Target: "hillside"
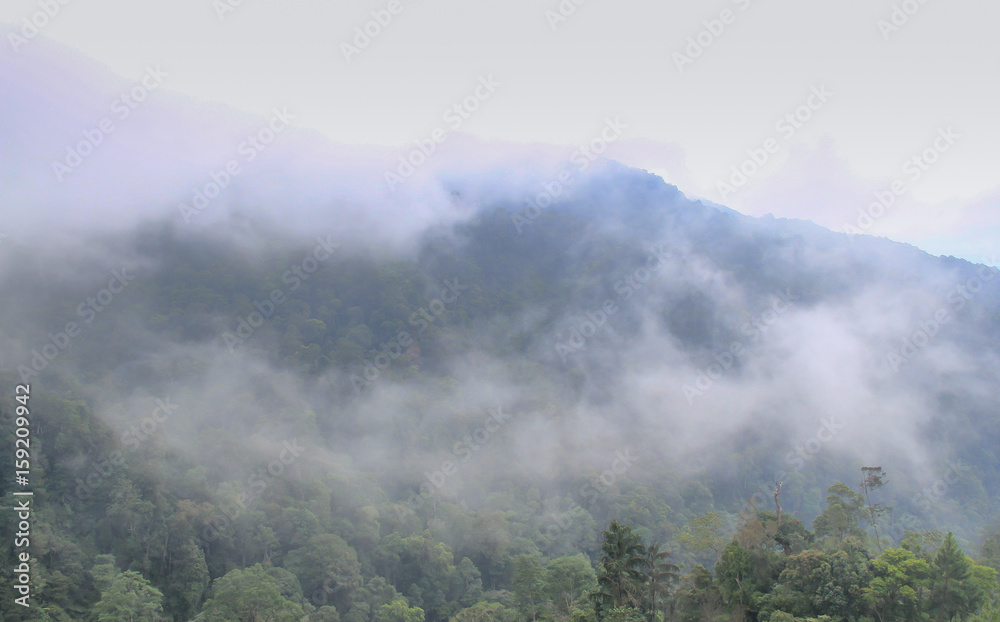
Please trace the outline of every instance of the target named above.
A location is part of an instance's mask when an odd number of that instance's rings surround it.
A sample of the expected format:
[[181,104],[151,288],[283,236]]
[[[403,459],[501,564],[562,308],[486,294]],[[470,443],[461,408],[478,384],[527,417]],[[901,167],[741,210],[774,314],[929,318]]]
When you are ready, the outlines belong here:
[[[998,562],[1000,282],[999,270],[877,238],[832,232],[806,221],[750,217],[695,201],[657,176],[604,159],[582,163],[531,147],[500,146],[501,156],[483,157],[489,146],[468,139],[394,193],[385,187],[378,154],[353,152],[297,131],[252,164],[206,209],[184,213],[233,153],[227,141],[258,121],[185,102],[146,110],[129,141],[111,142],[52,193],[34,191],[53,182],[36,168],[9,175],[0,193],[7,205],[22,205],[0,245],[0,456],[15,461],[16,385],[31,384],[34,587],[41,603],[29,612],[3,604],[0,620],[87,620],[119,592],[158,593],[172,620],[231,620],[238,595],[265,594],[278,618],[349,622],[554,619],[712,619],[786,620],[835,614],[835,619],[914,619],[915,611],[950,611],[966,620],[995,594]],[[0,66],[4,89],[20,97],[4,110],[5,161],[48,159],[68,139],[48,118],[91,118],[84,106],[51,112],[64,87],[27,89],[29,78]],[[670,553],[664,593],[622,608],[624,579],[615,584],[603,559],[614,542],[656,544]],[[898,566],[922,594],[897,610],[892,597],[858,591],[810,604],[801,599],[826,585],[875,587]],[[3,583],[15,582],[13,473],[5,471],[0,484]],[[931,578],[964,567],[963,598],[947,596]],[[865,466],[886,473],[885,485],[859,489]],[[99,118],[104,92],[79,96]],[[36,59],[41,82],[62,59]],[[812,566],[839,569],[821,581]]]

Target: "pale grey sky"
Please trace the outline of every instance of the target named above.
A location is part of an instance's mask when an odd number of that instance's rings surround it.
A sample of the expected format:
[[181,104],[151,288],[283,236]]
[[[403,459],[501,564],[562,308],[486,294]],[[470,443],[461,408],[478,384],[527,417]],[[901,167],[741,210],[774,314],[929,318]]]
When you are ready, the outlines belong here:
[[[618,116],[629,127],[624,138],[613,145],[607,155],[656,172],[691,196],[707,198],[746,213],[807,218],[840,231],[899,179],[898,198],[863,231],[913,243],[931,252],[996,262],[1000,238],[1000,121],[1000,41],[995,33],[1000,4],[984,0],[842,0],[718,0],[710,2],[659,2],[647,0],[393,0],[171,0],[6,0],[0,7],[0,20],[18,27],[34,15],[44,36],[77,49],[127,78],[140,79],[152,62],[170,72],[167,89],[263,115],[276,105],[295,110],[297,126],[316,129],[342,143],[405,146],[444,125],[443,113],[472,93],[482,77],[492,77],[500,86],[458,128],[481,138],[566,145],[569,151],[598,135],[608,116]],[[753,153],[768,158],[741,188],[720,188]],[[374,35],[363,49],[344,50],[366,26]],[[45,4],[55,15],[37,19]],[[797,111],[804,121],[780,120]],[[815,88],[829,94],[809,99]]]

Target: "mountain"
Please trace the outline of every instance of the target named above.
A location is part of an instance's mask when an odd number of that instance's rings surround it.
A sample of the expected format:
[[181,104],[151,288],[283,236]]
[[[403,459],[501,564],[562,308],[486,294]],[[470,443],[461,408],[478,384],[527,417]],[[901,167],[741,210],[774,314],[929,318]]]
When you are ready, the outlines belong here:
[[[15,412],[14,385],[31,383],[44,553],[52,602],[78,616],[93,604],[99,553],[159,585],[174,619],[190,619],[203,603],[205,583],[261,561],[276,581],[299,577],[285,597],[318,607],[329,601],[344,618],[365,622],[398,591],[440,621],[477,602],[484,589],[507,589],[516,555],[600,557],[598,534],[611,519],[627,520],[645,539],[667,543],[684,565],[716,562],[681,538],[695,519],[717,511],[732,536],[750,497],[769,509],[776,480],[781,482],[781,510],[808,525],[828,507],[827,488],[840,480],[855,486],[861,466],[882,466],[890,482],[874,495],[893,510],[880,525],[887,544],[899,544],[906,530],[952,529],[967,548],[977,546],[996,515],[998,499],[1000,280],[998,270],[881,239],[832,232],[806,221],[753,217],[691,199],[655,175],[610,161],[581,161],[546,147],[494,145],[458,135],[395,191],[384,181],[400,154],[336,145],[292,126],[265,149],[244,152],[244,141],[272,121],[156,92],[59,182],[51,164],[116,110],[114,101],[133,86],[40,39],[16,57],[0,58],[0,159],[7,238],[0,245],[0,369],[5,417]],[[314,567],[332,560],[351,587],[328,588]],[[200,202],[232,160],[239,166],[217,198]],[[197,566],[204,578],[177,575]]]

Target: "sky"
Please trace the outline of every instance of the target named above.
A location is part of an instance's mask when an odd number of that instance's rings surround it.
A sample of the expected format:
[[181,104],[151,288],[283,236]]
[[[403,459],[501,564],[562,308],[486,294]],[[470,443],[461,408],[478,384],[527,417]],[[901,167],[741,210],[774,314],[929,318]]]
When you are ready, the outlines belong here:
[[[294,112],[296,126],[318,130],[339,144],[390,146],[405,152],[446,125],[480,139],[565,146],[567,153],[598,139],[609,118],[626,128],[604,155],[656,173],[692,197],[709,199],[747,214],[809,219],[833,229],[885,236],[929,251],[996,265],[1000,249],[1000,160],[995,147],[1000,141],[1000,44],[994,32],[1000,5],[982,0],[845,0],[841,2],[742,0],[667,3],[633,0],[510,0],[492,3],[468,0],[285,0],[279,3],[260,0],[6,0],[0,7],[0,20],[19,29],[34,17],[42,36],[73,48],[129,79],[139,80],[153,64],[170,73],[164,89],[265,116],[277,105]],[[34,43],[5,41],[5,55]]]

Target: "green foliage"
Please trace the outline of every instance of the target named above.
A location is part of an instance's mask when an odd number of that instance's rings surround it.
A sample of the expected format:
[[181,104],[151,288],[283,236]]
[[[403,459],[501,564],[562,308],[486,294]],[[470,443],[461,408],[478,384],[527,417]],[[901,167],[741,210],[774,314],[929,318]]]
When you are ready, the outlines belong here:
[[887,548],[873,563],[872,578],[863,591],[864,598],[880,620],[913,620],[919,617],[922,593],[931,568],[925,560],[917,558],[911,551],[899,548]]
[[324,606],[309,614],[308,618],[308,622],[341,622],[339,613],[334,606]]
[[646,614],[647,620],[651,622],[661,610],[661,606],[666,600],[671,588],[679,580],[678,565],[668,562],[669,552],[660,550],[660,543],[653,543],[647,547],[644,555],[645,589],[643,593],[644,599],[641,607]]
[[543,603],[546,590],[545,573],[541,560],[537,556],[529,555],[519,555],[513,559],[513,573],[511,582],[516,599],[523,615],[533,621],[537,620]]
[[969,618],[969,622],[1000,622],[1000,609],[996,608],[992,606],[988,606],[982,610],[979,614]]
[[602,555],[597,579],[601,597],[609,599],[613,609],[631,605],[637,605],[642,597],[641,588],[644,577],[642,570],[646,562],[644,549],[640,536],[632,531],[631,526],[621,524],[613,520],[606,531],[602,532],[603,541],[601,547]]
[[547,595],[553,604],[555,611],[564,618],[572,617],[575,612],[581,611],[586,607],[585,596],[596,588],[597,582],[596,574],[589,558],[581,553],[570,556],[565,556],[553,559],[547,563],[544,583]]
[[613,520],[603,534],[602,555],[597,577],[597,589],[590,593],[597,617],[602,620],[608,619],[631,620],[637,612],[647,621],[662,618],[671,586],[679,579],[678,566],[669,562],[669,552],[660,550],[659,542],[644,547],[641,537],[632,531],[632,527]]
[[691,520],[677,536],[677,541],[702,559],[712,563],[716,561],[729,540],[725,535],[726,522],[719,512],[709,512]]
[[182,619],[191,619],[199,610],[204,594],[210,583],[210,577],[203,550],[190,541],[179,547],[172,558],[169,573],[165,580],[164,593],[166,600],[165,609],[174,613],[175,617]]
[[761,583],[757,565],[751,553],[741,546],[734,540],[723,551],[715,570],[720,592],[726,604],[741,611],[746,611],[755,607],[755,595],[760,592]]
[[334,534],[322,534],[311,537],[302,547],[289,551],[284,565],[298,578],[303,590],[313,604],[317,606],[332,604],[339,611],[348,611],[356,591],[364,584],[356,553],[343,539]]
[[949,532],[935,555],[931,570],[929,609],[939,622],[947,621],[957,616],[963,617],[980,607],[982,597],[974,583],[970,581],[972,574],[972,562],[960,549],[952,533]]
[[827,555],[818,580],[819,588],[813,601],[814,611],[817,615],[826,614],[840,616],[846,620],[861,620],[866,612],[863,589],[871,579],[871,561],[867,551],[859,540],[853,537],[844,539],[840,548]]
[[838,482],[827,489],[827,508],[813,521],[813,529],[817,537],[829,536],[836,538],[844,538],[848,536],[863,538],[865,533],[859,526],[859,522],[863,516],[865,504],[863,496],[853,491],[844,483]]
[[455,616],[451,618],[451,622],[514,622],[521,619],[516,611],[505,607],[501,603],[483,601],[458,611]]
[[981,548],[979,558],[982,563],[995,569],[1000,571],[1000,531],[990,535],[986,538]]
[[615,607],[606,613],[604,620],[608,622],[644,622],[645,618],[644,614],[640,609],[632,607]]
[[701,565],[695,565],[688,574],[681,578],[680,583],[675,593],[674,612],[675,619],[681,622],[699,622],[703,620],[714,620],[716,616],[723,613],[722,595],[715,583],[712,573]]
[[155,622],[161,619],[159,615],[162,611],[162,593],[150,584],[140,573],[133,571],[126,571],[114,577],[109,587],[102,593],[101,598],[94,607],[94,613],[99,622]]
[[424,622],[425,614],[423,610],[417,607],[409,607],[404,599],[400,598],[386,604],[382,605],[378,612],[377,618],[378,622]]
[[206,601],[202,613],[196,618],[197,622],[259,622],[265,620],[273,622],[298,622],[305,616],[302,607],[283,597],[278,582],[272,577],[259,564],[245,570],[236,569],[215,580],[212,586],[212,597]]
[[119,569],[116,566],[114,555],[102,554],[94,557],[94,565],[90,572],[95,587],[99,592],[103,592],[109,588],[114,580],[120,573]]
[[900,544],[901,548],[909,550],[919,557],[931,562],[944,541],[944,535],[939,531],[919,532],[908,530],[904,531],[904,537]]
[[773,590],[761,599],[761,612],[783,612],[800,617],[813,617],[827,614],[847,620],[858,620],[865,612],[862,589],[870,581],[869,558],[857,539],[849,538],[844,542],[844,547],[830,554],[817,550],[807,550],[789,557]]
[[987,607],[991,606],[1000,602],[1000,584],[998,584],[998,573],[994,568],[977,564],[969,558],[972,564],[971,569],[971,580],[973,587],[968,591],[973,600],[971,604],[980,603],[985,603]]

